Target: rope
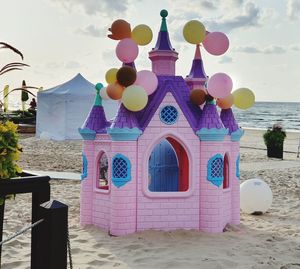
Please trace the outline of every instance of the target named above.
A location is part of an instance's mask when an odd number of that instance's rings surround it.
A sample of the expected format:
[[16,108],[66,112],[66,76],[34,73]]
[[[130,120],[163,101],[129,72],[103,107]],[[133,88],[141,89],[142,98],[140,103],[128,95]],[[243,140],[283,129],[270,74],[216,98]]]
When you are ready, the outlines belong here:
[[68,253],[69,259],[70,269],[73,269],[72,258],[71,247],[69,235],[69,230],[67,227],[67,243]]
[[30,225],[28,225],[24,227],[20,230],[14,234],[12,235],[0,242],[0,246],[1,246],[6,243],[12,240],[20,235],[24,233],[28,230],[36,226],[45,220],[43,219],[41,219],[36,222]]

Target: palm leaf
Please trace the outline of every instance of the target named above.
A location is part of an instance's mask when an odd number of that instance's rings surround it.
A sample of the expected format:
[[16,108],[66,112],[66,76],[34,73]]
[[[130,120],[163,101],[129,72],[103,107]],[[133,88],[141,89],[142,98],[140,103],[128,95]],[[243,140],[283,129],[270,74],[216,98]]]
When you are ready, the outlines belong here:
[[0,46],[1,44],[0,49],[5,48],[9,49],[13,51],[17,54],[21,56],[20,57],[22,58],[23,61],[24,57],[23,54],[17,49],[14,47],[4,42],[0,42]]
[[7,64],[0,69],[0,73],[1,72],[6,69],[8,68],[15,67],[20,67],[29,66],[29,65],[22,63],[17,62],[13,62],[8,64]]
[[0,75],[2,75],[10,71],[17,70],[23,70],[20,68],[11,68],[7,69],[5,71],[1,72],[0,71]]

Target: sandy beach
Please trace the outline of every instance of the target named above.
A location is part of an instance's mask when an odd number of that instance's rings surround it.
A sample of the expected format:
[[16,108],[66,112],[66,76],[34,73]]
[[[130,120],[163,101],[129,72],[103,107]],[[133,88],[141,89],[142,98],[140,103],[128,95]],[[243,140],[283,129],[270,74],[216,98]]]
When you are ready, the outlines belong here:
[[[284,146],[284,160],[268,159],[262,136],[262,131],[254,130],[246,130],[245,135],[241,141],[241,181],[252,178],[260,178],[266,181],[273,191],[273,204],[266,214],[259,216],[241,214],[241,226],[228,226],[227,231],[221,234],[211,234],[195,231],[187,231],[181,230],[169,232],[152,231],[142,232],[122,237],[110,237],[106,232],[94,227],[81,227],[79,223],[79,208],[80,182],[68,180],[51,180],[51,197],[69,205],[69,223],[74,269],[119,268],[147,269],[153,268],[162,269],[173,268],[246,268],[265,269],[269,268],[288,269],[300,269],[300,158],[296,158],[300,133],[288,133]],[[60,142],[41,140],[29,135],[22,135],[20,142],[23,147],[23,153],[19,163],[24,170],[60,171],[81,172],[81,141]],[[31,213],[31,195],[24,194],[6,202],[6,207],[4,225],[4,238],[23,227],[25,223],[30,223]],[[2,247],[2,269],[29,268],[30,264],[30,233],[26,233]]]

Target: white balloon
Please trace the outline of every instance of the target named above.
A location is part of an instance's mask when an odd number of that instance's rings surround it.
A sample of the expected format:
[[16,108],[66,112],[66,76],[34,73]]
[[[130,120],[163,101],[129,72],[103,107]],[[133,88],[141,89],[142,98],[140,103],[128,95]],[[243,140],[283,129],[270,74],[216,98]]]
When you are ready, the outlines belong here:
[[265,213],[270,207],[271,206],[273,197],[272,192],[268,184],[262,180],[261,179],[253,178],[255,179],[251,179],[247,180],[240,185],[240,206],[243,212],[250,214],[257,212]]
[[100,91],[100,95],[103,100],[109,100],[110,98],[107,94],[106,87],[102,88]]

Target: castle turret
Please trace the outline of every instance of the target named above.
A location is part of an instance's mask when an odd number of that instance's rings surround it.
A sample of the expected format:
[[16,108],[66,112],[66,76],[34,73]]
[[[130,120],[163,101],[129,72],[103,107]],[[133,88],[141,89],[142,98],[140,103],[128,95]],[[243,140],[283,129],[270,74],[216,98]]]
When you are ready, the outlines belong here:
[[224,127],[228,129],[231,136],[231,140],[234,141],[239,141],[242,136],[243,136],[244,132],[238,125],[235,120],[234,115],[231,108],[227,109],[222,109],[221,112],[220,116],[221,120],[223,123]]
[[188,76],[185,78],[186,82],[191,89],[204,89],[207,78],[207,76],[204,69],[203,62],[200,49],[200,45],[198,43],[196,46],[195,54],[190,72]]
[[178,58],[178,53],[173,49],[169,39],[169,34],[167,29],[166,18],[168,14],[167,10],[161,10],[160,14],[162,18],[161,26],[156,45],[149,54],[149,57],[152,62],[152,71],[157,75],[175,75],[175,63]]
[[98,134],[103,134],[107,133],[107,129],[110,125],[106,118],[103,106],[102,105],[102,99],[99,94],[100,90],[100,89],[96,88],[97,93],[96,94],[95,102],[85,122],[84,123],[82,128],[79,128],[79,131],[82,137],[86,140],[91,140],[95,139],[97,133]]

